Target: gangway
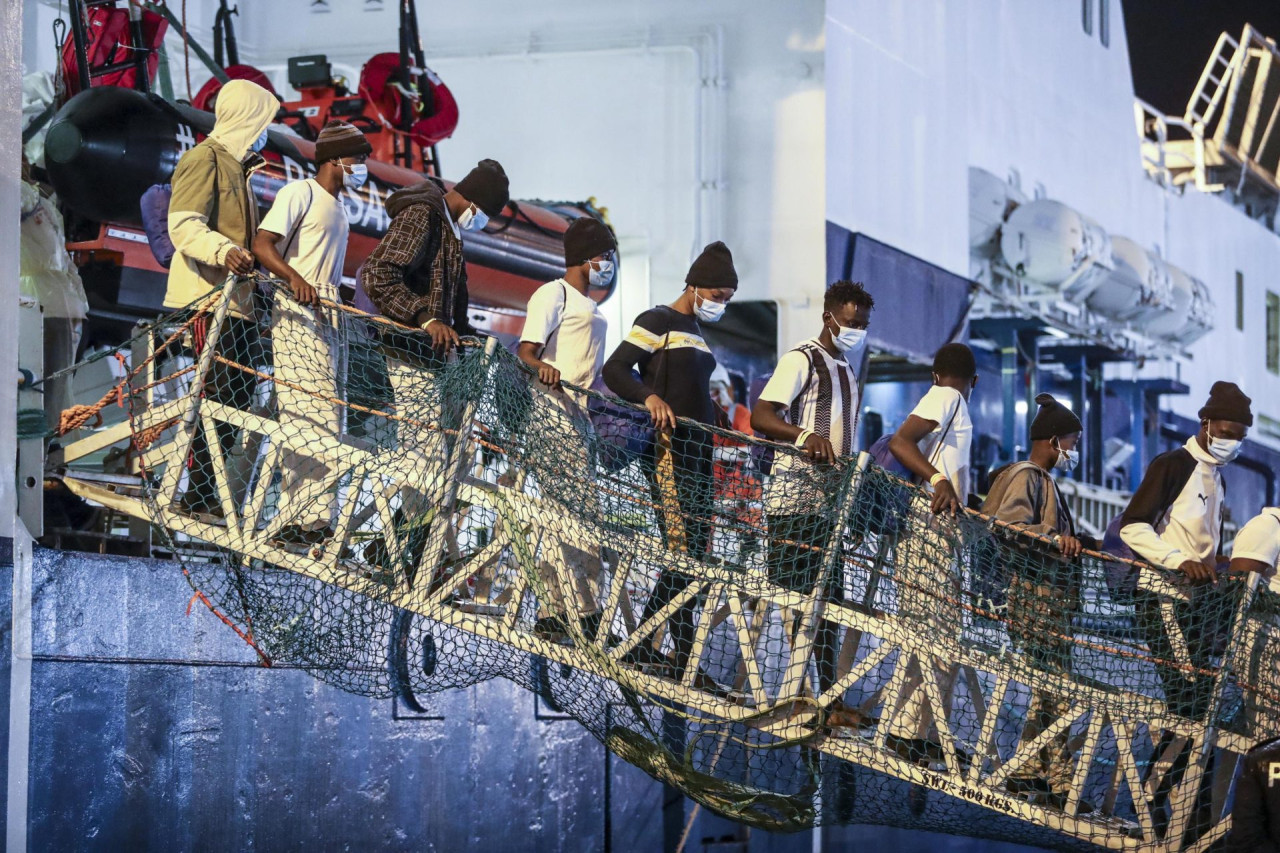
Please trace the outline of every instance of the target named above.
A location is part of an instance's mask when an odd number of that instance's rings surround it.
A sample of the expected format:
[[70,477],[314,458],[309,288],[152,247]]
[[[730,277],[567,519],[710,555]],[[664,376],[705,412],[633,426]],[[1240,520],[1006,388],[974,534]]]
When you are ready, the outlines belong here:
[[[903,484],[860,457],[816,472],[820,503],[807,509],[814,528],[781,536],[737,494],[691,505],[678,478],[682,440],[745,448],[753,439],[686,423],[647,455],[630,457],[557,397],[533,388],[512,355],[494,343],[470,343],[447,361],[423,347],[424,333],[329,302],[309,313],[312,328],[290,343],[279,320],[229,317],[231,281],[201,305],[141,329],[133,341],[128,376],[100,405],[66,412],[62,476],[77,495],[151,523],[167,538],[199,594],[268,662],[288,660],[349,691],[410,697],[503,676],[524,684],[579,721],[618,755],[721,815],[782,832],[838,821],[887,823],[1071,849],[1204,851],[1230,829],[1228,788],[1238,758],[1259,740],[1280,735],[1280,605],[1255,583],[1225,578],[1207,599],[1161,570],[1092,553],[1068,566],[1042,542],[971,512],[935,518]],[[342,376],[336,391],[275,375],[285,347],[317,343],[345,357],[316,362]],[[302,543],[281,537],[293,518],[320,505],[331,513],[327,534]],[[184,500],[203,452],[218,502],[196,513]],[[1055,792],[1023,785],[1056,749],[1067,778]],[[1211,608],[1221,641],[1211,649],[1185,628],[1195,609]],[[98,474],[93,461],[111,445],[129,448],[129,476]],[[314,463],[303,494],[282,494],[283,466]],[[128,420],[96,431],[88,428],[97,407],[127,406]],[[813,554],[818,575],[788,575],[779,554]],[[227,403],[226,384],[237,377],[254,391],[242,406]],[[297,417],[299,395],[341,420]],[[835,636],[834,678],[815,678]],[[195,348],[193,315],[208,319],[202,349]],[[1110,606],[1087,615],[1076,602],[1099,600]],[[1143,641],[1162,632],[1168,643],[1158,654]],[[689,548],[697,529],[705,531],[705,553]],[[837,710],[859,725],[828,726]],[[625,422],[625,408],[613,402],[612,419]]]

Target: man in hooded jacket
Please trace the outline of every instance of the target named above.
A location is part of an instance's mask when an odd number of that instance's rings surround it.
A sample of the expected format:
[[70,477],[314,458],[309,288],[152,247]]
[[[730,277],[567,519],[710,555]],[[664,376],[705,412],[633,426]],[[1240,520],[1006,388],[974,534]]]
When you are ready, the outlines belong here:
[[[215,108],[215,126],[207,138],[183,155],[174,171],[167,226],[175,251],[170,268],[164,304],[167,308],[195,311],[192,332],[197,353],[204,348],[214,307],[209,299],[230,273],[246,277],[254,269],[254,257],[248,249],[257,227],[257,204],[248,183],[252,172],[265,163],[258,153],[266,142],[267,129],[280,108],[276,97],[259,85],[245,80],[232,80],[221,89]],[[235,364],[251,365],[257,351],[257,329],[252,320],[253,283],[243,277],[231,288],[228,312],[216,343],[218,353]],[[222,523],[223,511],[203,430],[197,428],[192,440],[190,478],[180,506],[183,511],[209,523]],[[243,409],[251,403],[254,381],[250,374],[215,361],[211,364],[203,391],[205,399]],[[228,424],[218,424],[217,433],[224,460],[235,443],[236,429]]]
[[394,192],[387,201],[387,213],[393,218],[388,230],[361,269],[361,284],[367,296],[384,315],[405,325],[421,328],[428,333],[435,350],[453,349],[461,336],[476,333],[468,318],[469,299],[461,233],[482,230],[490,218],[502,212],[509,200],[509,181],[498,161],[485,159],[446,192],[431,180]]
[[[1084,548],[1097,548],[1097,540],[1078,531],[1052,472],[1070,473],[1077,465],[1083,424],[1075,413],[1047,393],[1034,399],[1040,408],[1030,427],[1031,450],[1028,459],[1007,465],[996,472],[981,511],[999,522],[998,530],[1011,528],[1050,538],[1060,557],[1050,552],[1050,546],[1013,541],[1001,555],[1013,558],[1018,568],[1009,579],[1007,622],[1010,637],[1036,668],[1059,675],[1072,673],[1072,620],[1080,605],[1081,569],[1076,559]],[[1016,793],[1027,793],[1043,804],[1062,810],[1068,802],[1074,770],[1072,746],[1064,729],[1007,778],[1005,787]],[[1069,699],[1035,686],[1022,737],[1023,744],[1033,742],[1056,720],[1070,713]],[[1080,800],[1079,813],[1092,811],[1092,805]]]
[[[383,329],[382,343],[397,416],[398,456],[387,464],[387,470],[397,477],[404,502],[399,515],[409,518],[439,503],[443,483],[438,474],[448,450],[447,434],[456,426],[462,412],[439,393],[445,389],[433,382],[433,371],[443,367],[464,336],[477,334],[468,317],[469,300],[462,233],[482,231],[489,218],[502,212],[509,200],[509,180],[498,161],[485,159],[446,192],[432,179],[394,192],[385,206],[392,219],[388,230],[361,268],[359,286],[379,312],[400,324],[422,330],[426,336]],[[415,563],[425,544],[422,536],[415,534],[407,551]],[[384,549],[374,549],[369,558],[382,565],[389,560]]]

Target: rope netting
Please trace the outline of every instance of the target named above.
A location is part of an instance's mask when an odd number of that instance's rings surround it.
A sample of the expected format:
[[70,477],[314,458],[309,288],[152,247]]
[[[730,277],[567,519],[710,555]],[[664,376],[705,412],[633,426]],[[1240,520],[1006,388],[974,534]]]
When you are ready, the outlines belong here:
[[307,307],[262,281],[256,317],[233,316],[222,301],[166,318],[146,331],[126,387],[141,505],[181,558],[193,586],[269,660],[297,664],[344,691],[408,701],[498,677],[511,679],[578,721],[616,753],[716,812],[768,829],[794,830],[820,823],[884,823],[1070,848],[1179,837],[1206,844],[1226,830],[1226,785],[1235,756],[1260,739],[1280,735],[1279,597],[1238,577],[1192,587],[1170,573],[1091,552],[1069,561],[1050,543],[972,512],[935,517],[923,492],[857,457],[817,466],[786,447],[689,422],[655,437],[644,411],[583,389],[543,387],[500,345],[471,341],[446,356],[431,349],[427,334],[329,302]]

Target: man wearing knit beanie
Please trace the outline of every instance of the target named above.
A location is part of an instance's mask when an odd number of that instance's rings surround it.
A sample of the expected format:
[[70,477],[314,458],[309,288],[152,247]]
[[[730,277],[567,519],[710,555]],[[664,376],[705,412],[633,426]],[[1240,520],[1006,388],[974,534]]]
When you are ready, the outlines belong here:
[[[542,285],[529,300],[517,355],[538,378],[529,417],[528,434],[555,437],[544,452],[558,456],[558,467],[568,475],[560,480],[548,480],[542,484],[543,496],[561,504],[568,513],[597,512],[591,490],[582,488],[594,479],[591,427],[586,414],[586,398],[559,385],[562,380],[581,389],[594,385],[604,360],[608,324],[595,299],[607,296],[617,273],[616,241],[609,227],[591,215],[575,218],[564,234],[565,276]],[[550,572],[542,578],[548,595],[540,597],[535,633],[547,638],[592,636],[600,620],[599,602],[603,568],[598,554],[588,550],[565,551],[564,564],[572,569],[576,581],[566,590]],[[579,440],[564,440],[577,434]],[[545,560],[539,567],[551,567]]]
[[593,216],[582,216],[571,223],[564,235],[565,276],[540,286],[530,298],[517,355],[535,372],[544,386],[553,390],[562,379],[578,387],[589,388],[598,376],[604,360],[604,339],[608,324],[590,292],[606,295],[616,274],[616,241],[609,227]]
[[[1178,611],[1191,667],[1179,666],[1176,647],[1166,625],[1160,597],[1140,588],[1133,594],[1137,626],[1152,655],[1170,713],[1202,720],[1214,697],[1215,677],[1203,673],[1212,666],[1212,640],[1235,606],[1222,597],[1232,594],[1216,578],[1229,564],[1221,554],[1226,494],[1221,470],[1237,456],[1253,420],[1250,399],[1233,382],[1215,381],[1200,412],[1200,428],[1183,446],[1155,457],[1121,518],[1118,537],[1137,556],[1165,569],[1180,572],[1191,582],[1191,603]],[[1180,783],[1188,763],[1188,746],[1184,746],[1167,773],[1153,784],[1144,778],[1144,786],[1156,789],[1151,803],[1157,823],[1169,820],[1166,809],[1171,791]],[[1172,732],[1164,737],[1156,752],[1163,754],[1172,743]],[[1209,792],[1201,788],[1201,806],[1208,806]],[[1212,767],[1205,767],[1203,779],[1212,779]],[[1209,810],[1197,807],[1196,822]],[[1190,830],[1197,835],[1205,828],[1199,824]]]
[[[1049,394],[1040,394],[1035,401],[1040,407],[1030,429],[1031,449],[1028,460],[1014,463],[996,471],[982,511],[1002,523],[1051,539],[1065,560],[1051,556],[1043,547],[1020,550],[1021,574],[1008,578],[1008,589],[992,589],[992,598],[1006,597],[1010,638],[1036,667],[1057,674],[1070,674],[1072,658],[1072,617],[1080,608],[1080,565],[1074,561],[1085,547],[1097,548],[1097,540],[1078,531],[1065,500],[1052,473],[1069,474],[1078,464],[1082,423],[1075,413]],[[1043,746],[1033,761],[1027,762],[1005,781],[1013,793],[1031,793],[1050,808],[1063,809],[1069,796],[1074,764],[1066,730]],[[1067,712],[1069,702],[1035,689],[1022,739],[1025,744],[1039,736],[1051,723]],[[1081,811],[1091,811],[1093,806],[1081,801]]]
[[[735,293],[738,280],[729,248],[719,241],[706,246],[689,268],[684,291],[674,302],[645,311],[636,318],[630,332],[606,362],[602,374],[608,388],[625,400],[646,406],[659,437],[645,468],[656,494],[675,496],[664,503],[658,520],[667,538],[695,559],[703,559],[711,540],[714,513],[713,444],[710,433],[678,422],[678,417],[728,428],[727,418],[710,397],[710,379],[717,361],[702,335],[702,323],[718,322]],[[669,620],[674,655],[670,660],[644,661],[648,649],[637,647],[630,660],[672,668],[679,678],[690,660],[700,600],[696,598],[681,604]],[[645,621],[671,602],[692,580],[678,570],[663,569],[641,615]],[[695,684],[711,684],[704,673],[693,674]],[[672,464],[657,465],[659,453]]]
[[[454,190],[457,194],[484,213],[486,221],[500,213],[509,201],[509,188],[508,179],[501,165],[496,160],[486,159],[480,161],[477,166],[455,185]],[[484,228],[483,223],[474,230]]]
[[321,130],[315,145],[315,163],[319,167],[331,161],[370,155],[373,148],[364,133],[351,124],[338,120],[332,120]]
[[[330,349],[335,333],[323,330],[336,324],[333,309],[315,309],[320,300],[337,305],[349,232],[347,216],[339,195],[342,191],[355,192],[366,182],[366,160],[373,149],[364,134],[347,122],[332,121],[323,128],[316,143],[316,177],[284,185],[254,237],[253,249],[264,268],[279,280],[273,297],[272,332],[278,417],[282,429],[308,430],[338,443],[342,420],[338,408],[324,400],[342,396],[338,381],[340,354]],[[275,539],[284,547],[302,547],[318,543],[331,535],[336,508],[331,490],[323,487],[331,465],[320,457],[300,451],[286,451],[282,458],[280,513],[288,518]]]
[[509,201],[508,177],[497,160],[485,159],[446,192],[432,179],[394,192],[385,206],[392,219],[389,229],[362,267],[360,286],[382,314],[403,324],[424,329],[437,355],[457,347],[460,335],[476,334],[468,319],[469,300],[462,248],[462,232],[483,230],[490,217],[499,215]]

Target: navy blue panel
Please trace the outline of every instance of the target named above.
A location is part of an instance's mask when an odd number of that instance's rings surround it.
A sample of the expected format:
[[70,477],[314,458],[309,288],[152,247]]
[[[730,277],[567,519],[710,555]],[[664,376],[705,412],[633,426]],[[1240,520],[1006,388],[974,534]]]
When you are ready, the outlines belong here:
[[827,262],[826,266],[828,282],[832,282],[850,277],[852,269],[853,247],[853,234],[846,229],[828,221],[826,225],[826,242]]
[[862,234],[854,234],[828,221],[827,228],[828,273],[831,279],[847,278],[863,282],[877,301],[868,335],[873,349],[905,357],[920,363],[931,363],[934,352],[944,343],[968,338],[967,316],[972,286],[969,280]]

